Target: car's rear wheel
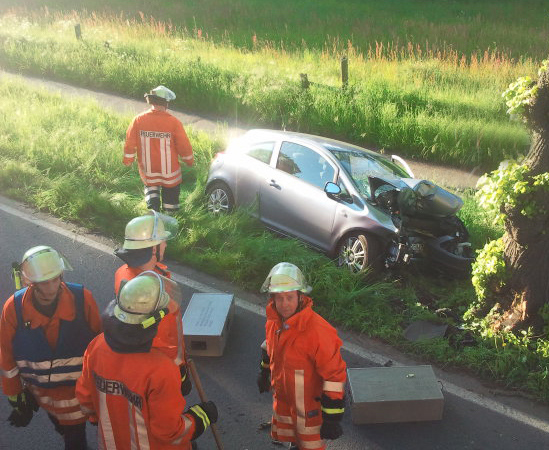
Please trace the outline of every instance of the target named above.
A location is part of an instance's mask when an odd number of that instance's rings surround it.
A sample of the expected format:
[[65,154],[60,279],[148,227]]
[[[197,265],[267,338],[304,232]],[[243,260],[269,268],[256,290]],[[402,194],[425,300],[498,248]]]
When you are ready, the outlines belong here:
[[381,270],[383,263],[381,252],[381,247],[377,238],[369,234],[361,234],[357,233],[348,235],[341,240],[338,249],[338,266],[342,267],[346,267],[353,273],[363,272],[369,267],[374,270]]
[[207,210],[214,214],[227,214],[233,211],[234,205],[234,197],[229,187],[223,182],[218,181],[213,183],[208,187],[206,192],[207,198]]

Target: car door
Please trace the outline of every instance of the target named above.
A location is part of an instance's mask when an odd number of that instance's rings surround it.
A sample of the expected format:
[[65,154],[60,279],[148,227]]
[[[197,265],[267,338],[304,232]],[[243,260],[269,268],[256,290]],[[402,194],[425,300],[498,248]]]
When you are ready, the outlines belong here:
[[323,250],[329,250],[332,229],[337,202],[328,197],[323,189],[327,181],[334,181],[336,171],[332,163],[315,150],[297,143],[283,140],[278,153],[275,168],[271,167],[269,175],[261,186],[260,197],[260,217],[268,226],[276,228],[283,232],[297,237]]
[[[264,141],[248,143],[245,146],[238,150],[239,156],[236,162],[237,166],[236,188],[235,197],[237,204],[242,207],[257,206],[257,202],[262,181],[268,174],[270,170],[269,166],[276,143],[273,139]],[[254,217],[258,215],[256,207],[251,212]]]

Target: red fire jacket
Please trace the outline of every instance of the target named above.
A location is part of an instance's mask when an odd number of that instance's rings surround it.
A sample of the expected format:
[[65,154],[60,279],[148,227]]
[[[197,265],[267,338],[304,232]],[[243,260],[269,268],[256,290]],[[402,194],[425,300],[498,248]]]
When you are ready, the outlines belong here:
[[190,442],[195,430],[195,423],[192,416],[184,413],[186,403],[180,391],[181,376],[178,369],[170,358],[155,348],[145,353],[116,353],[109,347],[102,333],[90,343],[84,356],[82,375],[77,382],[76,395],[83,411],[89,416],[91,421],[98,421],[98,448],[124,450],[191,450]]
[[312,299],[301,294],[301,310],[283,322],[274,305],[273,299],[267,306],[266,339],[267,352],[270,359],[271,381],[273,397],[272,437],[277,440],[297,443],[300,448],[321,450],[326,448],[320,436],[320,429],[322,422],[320,399],[323,393],[333,399],[343,399],[346,377],[346,365],[341,356],[340,351],[342,343],[333,327],[319,315],[312,310]]

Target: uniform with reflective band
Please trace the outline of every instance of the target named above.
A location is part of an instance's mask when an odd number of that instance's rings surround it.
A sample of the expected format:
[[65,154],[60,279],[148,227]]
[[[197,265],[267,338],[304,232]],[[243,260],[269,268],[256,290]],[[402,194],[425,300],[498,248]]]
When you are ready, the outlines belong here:
[[194,158],[190,142],[180,121],[166,111],[150,109],[136,117],[130,125],[127,131],[124,152],[124,163],[129,165],[137,156],[140,174],[144,184],[148,186],[155,186],[172,187],[181,183],[182,179],[178,156],[189,166],[193,164]]
[[[178,365],[185,365],[185,348],[182,321],[182,314],[180,306],[171,301],[168,306],[169,312],[162,320],[159,325],[157,334],[153,341],[153,347],[157,348],[173,359],[174,363]],[[117,296],[122,280],[128,281],[134,278],[144,271],[135,267],[130,267],[126,264],[118,269],[115,274],[115,292]],[[166,265],[157,262],[153,270],[159,274],[168,278],[172,277]]]
[[[22,379],[35,397],[39,405],[45,409],[63,425],[72,425],[84,422],[85,418],[80,409],[74,393],[76,381],[81,374],[83,354],[87,346],[100,330],[100,319],[96,304],[91,294],[80,285],[62,282],[56,311],[50,319],[35,310],[32,304],[33,287],[20,290],[6,302],[1,325],[2,363],[4,379],[3,387],[6,394],[12,395],[22,389]],[[12,364],[16,366],[9,370],[4,369]]]
[[302,310],[283,322],[276,311],[272,299],[267,306],[266,339],[267,351],[270,360],[271,378],[273,397],[272,437],[276,440],[296,443],[300,449],[308,449],[321,450],[325,449],[325,443],[320,437],[320,430],[322,423],[322,412],[319,400],[323,394],[333,399],[343,399],[346,376],[346,365],[341,357],[340,350],[342,343],[333,327],[320,316],[312,310],[312,299],[301,294]]
[[195,430],[195,423],[192,415],[184,412],[186,403],[180,391],[180,374],[178,368],[168,356],[153,347],[149,352],[137,353],[117,353],[110,348],[102,334],[91,342],[85,354],[82,377],[77,382],[76,395],[84,410],[91,414],[92,420],[98,419],[98,444],[100,449],[133,450],[187,450],[191,448],[190,442]]

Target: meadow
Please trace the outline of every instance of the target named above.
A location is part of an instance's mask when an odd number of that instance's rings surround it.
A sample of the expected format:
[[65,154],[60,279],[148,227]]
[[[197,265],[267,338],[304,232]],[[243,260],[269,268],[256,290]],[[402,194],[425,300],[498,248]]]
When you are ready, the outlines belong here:
[[[257,33],[250,36],[251,45],[238,46],[239,40],[228,30],[223,38],[195,25],[191,29],[181,17],[165,12],[177,6],[169,2],[158,10],[171,17],[165,21],[140,13],[110,14],[103,12],[59,12],[47,9],[7,12],[0,16],[0,64],[9,70],[34,74],[140,98],[152,85],[165,84],[180,95],[173,106],[192,112],[223,117],[232,124],[257,125],[327,135],[378,150],[396,152],[404,156],[472,168],[493,169],[504,159],[520,157],[529,148],[529,134],[522,123],[509,120],[501,93],[517,76],[535,73],[538,54],[514,59],[512,50],[493,47],[459,50],[453,45],[434,45],[437,39],[420,44],[413,40],[395,40],[358,45],[353,40],[330,42],[324,34],[324,44],[310,46],[305,39],[299,44],[296,31],[287,42],[258,37]],[[349,84],[344,90],[341,85],[340,60],[344,55],[349,59]],[[304,90],[299,79],[303,72],[313,84]],[[74,24],[81,24],[82,40],[75,39]],[[308,21],[297,13],[291,16],[293,21]],[[506,3],[509,17],[517,11]],[[298,22],[290,22],[291,28],[300,29]],[[532,35],[545,30],[532,27]]]
[[[464,313],[474,295],[470,281],[427,276],[415,271],[392,272],[382,276],[356,276],[336,267],[333,261],[294,240],[275,237],[242,211],[225,217],[211,217],[204,208],[204,184],[211,156],[224,147],[222,141],[189,129],[189,134],[195,153],[196,165],[185,169],[182,197],[182,210],[178,217],[181,227],[180,235],[170,243],[169,257],[233,282],[246,289],[257,291],[270,267],[282,260],[293,262],[303,268],[314,288],[312,295],[320,312],[343,328],[352,329],[383,340],[424,359],[448,367],[464,368],[508,387],[527,391],[538,399],[549,400],[548,362],[549,341],[531,336],[494,335],[474,324],[466,324],[466,330],[459,330],[454,323],[435,314],[436,309],[449,308],[459,316]],[[85,226],[121,241],[125,224],[130,219],[146,211],[140,179],[135,166],[128,168],[121,164],[124,135],[130,118],[104,110],[91,100],[69,100],[42,90],[28,87],[23,81],[3,76],[0,80],[0,188],[4,194],[62,218]],[[469,195],[460,216],[476,237],[475,248],[480,248],[486,240],[499,236],[502,232]],[[448,322],[454,325],[452,338],[411,343],[402,338],[402,330],[411,322],[419,319]],[[474,345],[464,347],[460,343],[468,331],[474,335]]]

